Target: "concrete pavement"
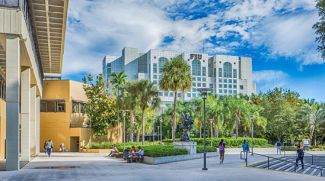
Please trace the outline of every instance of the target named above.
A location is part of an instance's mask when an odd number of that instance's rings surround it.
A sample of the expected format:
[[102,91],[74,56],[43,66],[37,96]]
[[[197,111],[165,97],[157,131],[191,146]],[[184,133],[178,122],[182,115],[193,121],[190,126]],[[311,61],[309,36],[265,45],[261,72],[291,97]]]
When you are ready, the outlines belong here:
[[[192,160],[156,165],[150,165],[139,163],[127,163],[123,160],[109,157],[105,154],[79,153],[53,153],[53,157],[49,158],[44,155],[40,155],[22,169],[14,172],[0,172],[0,180],[86,180],[203,180],[251,180],[293,180],[304,179],[304,181],[319,179],[321,178],[305,176],[298,174],[260,170],[242,167],[246,163],[239,159],[239,155],[231,154],[226,154],[224,164],[220,165],[218,157],[208,158],[207,163],[208,171],[202,171],[203,159]],[[53,167],[56,166],[78,166],[78,168],[46,169],[37,169],[40,167]],[[264,157],[255,156],[253,157],[249,156],[248,161],[250,163],[263,160]]]

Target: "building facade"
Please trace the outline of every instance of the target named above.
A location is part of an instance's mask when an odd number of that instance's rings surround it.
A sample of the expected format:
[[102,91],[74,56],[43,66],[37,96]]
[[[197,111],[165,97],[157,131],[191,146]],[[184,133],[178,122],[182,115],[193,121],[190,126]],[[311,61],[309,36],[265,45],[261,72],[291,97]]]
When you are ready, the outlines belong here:
[[[84,106],[88,101],[88,100],[83,89],[83,83],[70,80],[45,80],[43,83],[43,96],[40,102],[40,143],[43,145],[46,140],[52,140],[54,145],[53,152],[59,152],[59,145],[63,143],[66,149],[71,152],[79,152],[79,147],[83,147],[89,145],[90,135],[90,129],[87,123],[88,122],[88,118],[85,112]],[[99,142],[106,141],[113,142],[122,142],[122,134],[118,135],[118,128],[121,134],[122,132],[121,127],[114,127],[110,125],[108,129],[108,135],[100,137],[92,136],[92,142]],[[43,146],[40,151],[45,151]]]
[[[162,69],[166,62],[177,56],[181,56],[191,68],[192,82],[192,86],[191,90],[185,93],[178,93],[177,97],[186,101],[196,97],[200,97],[200,93],[195,89],[200,88],[208,87],[213,89],[213,94],[221,96],[226,95],[242,94],[249,95],[256,92],[256,84],[252,84],[252,59],[247,57],[220,55],[209,56],[208,54],[200,53],[177,53],[173,51],[154,50],[150,50],[146,53],[139,53],[137,48],[131,48],[125,47],[122,51],[122,56],[105,56],[102,62],[102,69],[106,81],[110,79],[109,74],[112,72],[120,73],[123,69],[128,76],[127,80],[136,80],[147,79],[154,82],[156,88],[159,90],[159,82],[162,77]],[[163,91],[159,91],[159,95],[163,102],[164,103],[172,103],[173,101],[174,93],[170,91]]]
[[0,104],[0,159],[6,158],[6,170],[16,170],[20,169],[20,161],[30,161],[30,159],[40,153],[40,101],[43,95],[43,79],[46,74],[61,74],[68,7],[69,0],[46,1],[42,0],[0,0],[0,95],[1,99]]

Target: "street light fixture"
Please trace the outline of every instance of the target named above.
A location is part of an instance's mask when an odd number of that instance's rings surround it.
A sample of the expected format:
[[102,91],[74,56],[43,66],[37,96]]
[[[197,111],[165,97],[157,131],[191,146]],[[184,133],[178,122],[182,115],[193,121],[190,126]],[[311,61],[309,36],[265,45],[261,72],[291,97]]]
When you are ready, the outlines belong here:
[[160,132],[159,127],[161,126],[157,126],[158,130],[158,142],[159,140],[159,130]]
[[199,89],[195,89],[200,92],[201,92],[201,96],[204,102],[204,164],[202,170],[208,170],[208,168],[206,168],[206,128],[205,119],[206,115],[205,106],[205,101],[207,97],[207,92],[209,92],[213,90],[212,88],[197,88]]
[[251,156],[254,156],[253,149],[253,135],[254,129],[253,124],[255,115],[253,114],[250,115],[251,120],[251,124],[252,132],[251,130],[252,134],[252,151]]
[[123,112],[124,122],[123,127],[124,125],[124,130],[123,135],[124,139],[123,143],[124,141],[124,149],[122,150],[125,150],[125,122],[126,112],[129,110],[120,110]]

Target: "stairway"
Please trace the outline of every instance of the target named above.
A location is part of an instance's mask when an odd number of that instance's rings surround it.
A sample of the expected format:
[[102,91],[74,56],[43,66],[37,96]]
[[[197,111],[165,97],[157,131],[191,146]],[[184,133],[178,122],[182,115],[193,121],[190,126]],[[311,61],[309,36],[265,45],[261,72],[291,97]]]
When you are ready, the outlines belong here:
[[311,165],[311,163],[305,163],[304,170],[299,163],[295,171],[295,159],[288,157],[279,157],[275,159],[274,158],[270,158],[269,160],[269,164],[268,165],[268,160],[266,160],[256,163],[252,164],[247,167],[250,167],[264,169],[279,171],[290,172],[294,172],[301,174],[314,176],[325,177],[325,171],[324,169],[322,174],[319,168],[323,168],[322,167],[315,165]]

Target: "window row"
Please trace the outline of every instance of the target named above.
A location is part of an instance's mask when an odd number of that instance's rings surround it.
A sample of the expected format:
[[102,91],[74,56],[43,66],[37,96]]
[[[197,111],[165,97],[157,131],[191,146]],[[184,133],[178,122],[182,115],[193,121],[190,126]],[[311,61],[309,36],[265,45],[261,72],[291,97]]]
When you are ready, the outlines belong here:
[[197,83],[193,82],[192,85],[194,87],[204,87],[205,88],[206,87],[206,83]]
[[66,106],[65,105],[65,100],[41,100],[40,105],[40,111],[43,112],[63,112],[67,111],[65,109]]
[[76,101],[72,101],[72,112],[75,113],[83,113],[87,112],[85,110],[86,103],[84,102]]
[[227,84],[219,84],[219,88],[230,88],[237,89],[237,85]]
[[201,97],[201,94],[199,93],[187,93],[187,97],[193,97],[193,98],[197,97]]
[[235,93],[233,94],[237,94],[237,90],[229,90],[223,89],[225,90],[219,89],[219,93],[222,93],[227,94],[227,93],[232,94]]
[[237,83],[237,79],[223,79],[219,78],[218,81],[219,79],[219,83],[223,83],[221,82],[226,83]]
[[199,77],[192,77],[192,80],[195,81],[201,81],[206,82],[206,77],[201,77],[203,78]]
[[[226,66],[226,68],[224,65],[224,72],[222,68],[219,68],[218,71],[218,75],[219,77],[232,78],[237,78],[237,69],[232,69],[228,67],[230,66]],[[225,62],[228,63],[230,62]]]
[[[174,93],[172,92],[171,91],[168,95],[168,92],[159,92],[159,96],[164,97],[174,97]],[[177,97],[180,98],[181,98],[182,94],[183,93],[177,93]]]

